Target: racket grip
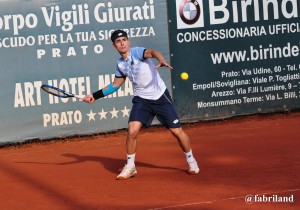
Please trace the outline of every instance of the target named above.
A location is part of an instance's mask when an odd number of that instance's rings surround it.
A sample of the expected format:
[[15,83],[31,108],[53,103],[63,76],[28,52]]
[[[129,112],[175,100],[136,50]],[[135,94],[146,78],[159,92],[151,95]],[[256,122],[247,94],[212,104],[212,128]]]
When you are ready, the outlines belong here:
[[84,96],[78,95],[74,95],[74,97],[79,99],[83,100]]

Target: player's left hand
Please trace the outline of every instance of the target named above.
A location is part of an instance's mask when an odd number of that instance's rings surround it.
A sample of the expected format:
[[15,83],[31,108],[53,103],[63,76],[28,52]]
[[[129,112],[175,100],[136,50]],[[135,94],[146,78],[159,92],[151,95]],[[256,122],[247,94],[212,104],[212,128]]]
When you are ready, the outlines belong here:
[[173,69],[173,67],[169,64],[165,62],[162,62],[155,67],[157,69],[159,69],[161,67],[168,67],[169,69]]

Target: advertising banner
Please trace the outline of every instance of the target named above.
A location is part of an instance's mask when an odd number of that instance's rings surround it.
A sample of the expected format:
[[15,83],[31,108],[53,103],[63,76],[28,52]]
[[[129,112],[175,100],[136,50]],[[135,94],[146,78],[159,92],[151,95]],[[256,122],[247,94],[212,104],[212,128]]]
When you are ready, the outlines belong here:
[[[79,95],[86,95],[104,87],[113,81],[115,73],[116,61],[120,56],[113,47],[110,38],[111,33],[116,29],[122,29],[128,32],[132,47],[139,46],[159,50],[168,60],[169,52],[166,6],[166,1],[143,0],[103,1],[78,0],[70,1],[46,0],[22,1],[1,1],[0,14],[0,69],[1,73],[0,106],[0,144],[37,138],[42,139],[104,132],[127,127],[133,93],[132,85],[127,78],[124,85],[115,93],[99,100],[92,105],[82,102],[75,98],[58,98],[48,94],[40,89],[42,84],[47,83]],[[159,73],[170,88],[170,70],[163,69]]]
[[[299,32],[300,34],[299,1],[295,0],[247,0],[241,1],[231,0],[176,0],[168,3],[170,34],[170,49],[172,65],[176,68],[172,73],[173,93],[178,110],[182,119],[208,119],[221,118],[239,115],[270,112],[281,110],[300,108],[300,64],[299,60],[300,48]],[[182,80],[180,76],[181,72],[187,72],[189,76],[188,80]]]

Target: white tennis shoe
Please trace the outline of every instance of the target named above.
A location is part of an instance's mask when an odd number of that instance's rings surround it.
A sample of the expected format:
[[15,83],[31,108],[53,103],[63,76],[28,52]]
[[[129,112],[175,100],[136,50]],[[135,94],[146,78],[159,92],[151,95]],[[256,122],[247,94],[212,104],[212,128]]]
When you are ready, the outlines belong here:
[[189,166],[188,173],[192,175],[198,174],[200,170],[200,168],[199,168],[197,163],[196,160],[192,162],[188,162]]
[[118,175],[116,179],[119,180],[125,180],[131,178],[129,177],[134,177],[137,173],[137,169],[136,171],[135,166],[128,166],[126,164],[123,168],[122,172]]

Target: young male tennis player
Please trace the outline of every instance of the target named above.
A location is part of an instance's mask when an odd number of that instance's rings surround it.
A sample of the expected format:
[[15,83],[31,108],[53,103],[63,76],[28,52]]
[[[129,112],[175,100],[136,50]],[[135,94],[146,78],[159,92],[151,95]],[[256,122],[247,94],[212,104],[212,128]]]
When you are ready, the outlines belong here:
[[[157,69],[164,66],[173,69],[165,60],[160,52],[150,49],[146,49],[142,47],[138,47],[130,48],[130,41],[126,32],[121,30],[117,30],[112,33],[111,38],[113,45],[121,56],[118,60],[113,83],[98,91],[86,96],[83,100],[86,102],[91,103],[98,99],[113,93],[125,82],[127,76],[133,84],[134,92],[133,105],[129,119],[128,132],[126,140],[127,156],[127,162],[122,171],[117,177],[117,179],[127,179],[136,175],[137,171],[135,167],[135,157],[137,141],[137,136],[142,126],[150,126],[154,116],[169,130],[177,140],[186,157],[187,162],[189,166],[188,173],[191,174],[197,174],[200,170],[194,157],[192,151],[189,138],[182,128],[173,102],[165,84],[158,73]],[[159,63],[156,67],[151,58],[157,59]]]

